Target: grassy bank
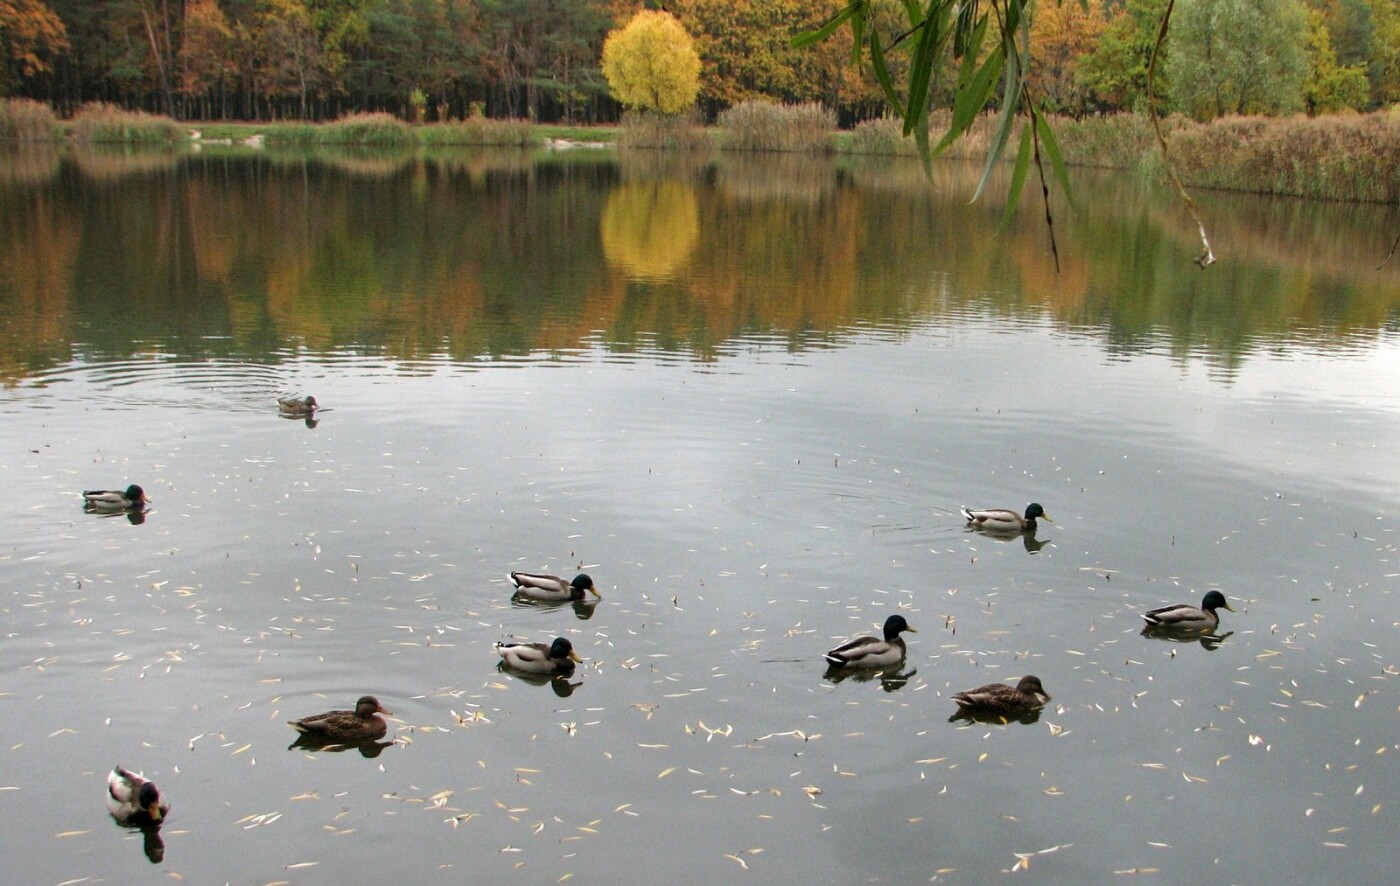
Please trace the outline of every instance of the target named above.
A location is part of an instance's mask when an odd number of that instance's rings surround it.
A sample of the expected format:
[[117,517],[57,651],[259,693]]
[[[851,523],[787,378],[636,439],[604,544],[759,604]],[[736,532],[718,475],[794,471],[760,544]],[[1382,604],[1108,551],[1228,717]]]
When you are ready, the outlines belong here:
[[[1370,114],[1280,118],[1228,117],[1202,124],[1177,116],[1162,122],[1169,156],[1186,186],[1353,202],[1400,203],[1400,110]],[[1060,118],[1051,122],[1067,165],[1109,168],[1163,175],[1163,166],[1150,119],[1143,115],[1121,114],[1081,119]],[[916,155],[912,140],[903,138],[900,121],[888,119],[862,123],[838,144],[841,151],[852,153]],[[997,121],[985,115],[946,154],[953,159],[984,159]],[[930,125],[935,139],[948,127],[948,115],[933,114]],[[1013,147],[1020,132],[1012,136]]]
[[[0,141],[110,143],[174,146],[189,141],[193,129],[205,143],[264,143],[269,147],[359,146],[396,149],[456,146],[536,147],[560,140],[668,150],[791,151],[914,156],[914,142],[903,137],[899,120],[868,120],[848,132],[835,132],[830,115],[815,105],[786,107],[763,102],[744,102],[725,112],[716,126],[703,126],[693,119],[630,115],[617,127],[573,127],[480,119],[413,126],[385,113],[355,114],[327,123],[179,123],[168,118],[98,104],[86,105],[68,122],[59,121],[45,105],[27,100],[0,100]],[[1280,118],[1227,118],[1203,124],[1175,117],[1163,124],[1170,155],[1187,186],[1357,202],[1400,203],[1400,109],[1371,114]],[[1116,115],[1052,122],[1067,164],[1162,174],[1162,162],[1149,119],[1140,115]],[[996,120],[986,115],[946,153],[949,158],[981,160],[985,156]],[[935,141],[948,126],[947,112],[932,115],[931,128]]]

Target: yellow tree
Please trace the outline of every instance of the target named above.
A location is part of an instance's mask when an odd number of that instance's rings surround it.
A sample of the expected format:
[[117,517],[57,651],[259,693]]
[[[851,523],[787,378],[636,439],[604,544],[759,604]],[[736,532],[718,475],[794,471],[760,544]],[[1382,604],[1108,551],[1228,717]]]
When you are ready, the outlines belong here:
[[676,19],[667,12],[646,10],[638,13],[626,26],[609,34],[604,43],[602,54],[602,72],[617,100],[628,107],[671,115],[677,114],[693,105],[699,89],[700,62],[690,35]]
[[1080,59],[1094,50],[1107,26],[1107,22],[1098,3],[1063,2],[1058,4],[1044,4],[1037,7],[1030,31],[1032,63],[1029,67],[1028,82],[1044,111],[1076,114],[1083,113],[1086,96],[1078,81],[1076,72]]

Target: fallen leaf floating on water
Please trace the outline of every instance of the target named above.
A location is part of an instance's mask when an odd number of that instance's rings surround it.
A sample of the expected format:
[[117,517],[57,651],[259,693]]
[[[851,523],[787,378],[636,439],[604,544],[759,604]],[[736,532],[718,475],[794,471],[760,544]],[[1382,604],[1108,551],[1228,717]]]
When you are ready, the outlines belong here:
[[74,830],[62,832],[55,834],[55,838],[64,838],[83,835],[90,833],[90,829],[86,830]]
[[736,855],[726,853],[724,857],[735,862],[745,870],[749,870],[749,865],[744,859]]
[[248,815],[234,823],[244,826],[244,830],[249,829],[263,825],[271,824],[277,820],[282,816],[281,812]]

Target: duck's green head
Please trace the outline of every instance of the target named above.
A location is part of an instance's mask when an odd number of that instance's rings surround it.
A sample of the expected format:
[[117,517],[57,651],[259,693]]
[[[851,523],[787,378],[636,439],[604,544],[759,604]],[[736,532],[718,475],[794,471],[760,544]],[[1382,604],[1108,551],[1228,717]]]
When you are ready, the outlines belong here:
[[143,504],[149,501],[141,486],[133,484],[128,486],[124,494],[126,498],[135,503]]
[[549,657],[554,660],[565,658],[576,663],[581,662],[581,658],[573,649],[569,640],[560,636],[554,640],[550,648]]
[[601,598],[601,594],[596,588],[593,581],[589,575],[585,573],[580,573],[572,580],[571,585],[576,591],[591,591],[596,597]]
[[883,632],[886,640],[893,640],[902,632],[906,632],[917,633],[917,630],[908,625],[904,617],[898,614],[889,616],[884,625]]
[[162,817],[160,806],[160,795],[156,785],[150,782],[145,782],[140,785],[137,794],[137,801],[141,809],[148,814],[153,822],[159,822]]
[[1054,522],[1046,513],[1043,508],[1039,503],[1030,503],[1025,512],[1025,520],[1032,521],[1039,519],[1043,519],[1047,522]]
[[1201,608],[1207,611],[1212,611],[1222,608],[1232,612],[1236,611],[1230,605],[1225,597],[1221,592],[1213,590],[1207,593],[1203,600]]

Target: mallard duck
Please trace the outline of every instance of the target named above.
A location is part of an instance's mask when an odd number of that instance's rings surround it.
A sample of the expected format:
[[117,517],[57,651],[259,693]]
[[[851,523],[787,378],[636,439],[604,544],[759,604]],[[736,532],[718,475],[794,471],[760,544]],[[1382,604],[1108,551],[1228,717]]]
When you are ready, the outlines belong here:
[[572,673],[577,663],[582,661],[567,638],[558,637],[549,646],[542,643],[496,643],[494,649],[500,656],[504,665],[523,672],[535,674],[568,675]]
[[1043,519],[1047,522],[1054,522],[1045,512],[1039,503],[1032,503],[1027,506],[1023,516],[1015,511],[1008,509],[980,509],[960,508],[961,513],[967,521],[970,527],[987,531],[1011,533],[1022,532],[1034,532],[1037,528],[1037,519]]
[[277,402],[280,411],[295,415],[305,415],[313,413],[318,407],[316,399],[308,394],[304,399],[286,398],[278,398]]
[[883,639],[868,635],[853,638],[825,653],[824,658],[835,667],[883,668],[898,664],[906,656],[906,644],[899,634],[906,631],[917,634],[917,630],[908,625],[904,617],[898,614],[889,616],[883,625]]
[[117,765],[108,776],[105,800],[109,812],[119,823],[134,825],[153,825],[161,822],[170,809],[170,805],[162,796],[154,782],[148,780],[140,773],[127,770]]
[[1219,624],[1220,619],[1216,610],[1222,608],[1234,612],[1222,592],[1212,590],[1205,595],[1199,608],[1185,604],[1178,604],[1150,610],[1142,615],[1148,626],[1154,628],[1187,631],[1213,631]]
[[90,490],[82,492],[86,509],[102,511],[120,511],[141,508],[150,501],[141,486],[132,483],[125,491],[109,490]]
[[1051,698],[1044,690],[1038,677],[1030,675],[1022,677],[1015,687],[1002,683],[994,683],[951,695],[962,711],[1012,717],[1018,717],[1040,708]]
[[354,710],[335,710],[287,722],[299,732],[326,741],[354,743],[378,739],[387,733],[387,723],[376,714],[384,714],[392,716],[392,712],[383,708],[375,697],[367,695],[358,699]]
[[581,573],[571,581],[552,575],[511,572],[508,577],[518,596],[527,599],[545,602],[556,602],[579,601],[586,599],[586,593],[591,591],[596,598],[602,598],[589,575]]

